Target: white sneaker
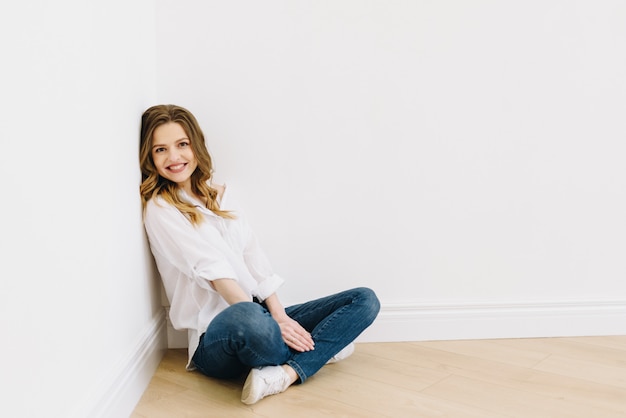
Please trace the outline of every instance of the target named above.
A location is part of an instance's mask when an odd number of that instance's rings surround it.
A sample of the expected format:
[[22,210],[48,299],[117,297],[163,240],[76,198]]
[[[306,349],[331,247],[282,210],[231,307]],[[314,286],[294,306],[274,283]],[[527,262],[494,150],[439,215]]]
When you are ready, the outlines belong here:
[[350,343],[334,356],[329,359],[326,364],[329,364],[336,363],[345,359],[352,355],[355,349],[354,343]]
[[290,386],[291,382],[289,376],[282,366],[268,366],[261,368],[255,368],[251,370],[243,386],[241,401],[246,404],[253,404],[267,396],[283,392]]

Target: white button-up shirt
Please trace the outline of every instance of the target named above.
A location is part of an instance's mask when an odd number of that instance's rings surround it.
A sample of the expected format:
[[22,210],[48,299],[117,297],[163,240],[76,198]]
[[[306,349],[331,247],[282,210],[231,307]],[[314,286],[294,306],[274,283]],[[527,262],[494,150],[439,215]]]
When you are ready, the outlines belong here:
[[194,369],[191,359],[198,345],[200,335],[205,332],[208,325],[229,304],[211,287],[210,282],[217,279],[234,279],[249,296],[263,300],[275,292],[283,284],[283,279],[274,273],[270,264],[242,212],[233,200],[227,186],[221,200],[220,209],[230,211],[237,219],[226,219],[218,216],[181,190],[181,197],[195,205],[204,217],[203,223],[195,226],[177,209],[159,197],[152,198],[146,205],[144,223],[150,244],[170,305],[169,315],[174,329],[188,330],[189,356],[188,370]]

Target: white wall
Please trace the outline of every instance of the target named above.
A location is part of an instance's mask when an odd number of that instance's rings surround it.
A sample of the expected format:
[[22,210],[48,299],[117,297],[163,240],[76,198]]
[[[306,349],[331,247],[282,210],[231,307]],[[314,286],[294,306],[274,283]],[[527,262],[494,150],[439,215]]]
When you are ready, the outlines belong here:
[[300,1],[159,1],[157,17],[152,0],[97,2],[62,0],[1,3],[0,10],[0,129],[2,189],[0,315],[3,400],[0,404],[0,416],[48,417],[123,416],[133,407],[157,362],[163,323],[158,286],[143,234],[138,196],[137,137],[140,113],[154,102],[175,102],[189,107],[199,117],[208,135],[220,177],[242,194],[258,233],[279,272],[290,280],[282,297],[293,302],[356,285],[375,287],[383,302],[383,313],[367,339],[454,338],[624,332],[625,231],[624,139],[626,11],[620,1],[532,2],[516,5],[500,2]]
[[[291,281],[282,291],[285,301],[294,302],[356,285],[373,286],[383,301],[381,320],[395,321],[392,333],[378,327],[369,339],[411,339],[613,333],[626,332],[623,317],[626,304],[626,167],[623,162],[626,151],[624,115],[626,111],[626,7],[622,1],[420,1],[344,0],[240,1],[158,0],[158,101],[184,105],[197,115],[206,133],[219,176],[241,192],[255,227],[277,270]],[[491,324],[498,314],[512,317]]]
[[0,411],[2,417],[87,417],[128,415],[150,378],[156,364],[164,320],[152,264],[144,238],[139,197],[138,138],[140,113],[155,101],[155,9],[152,0],[91,2],[65,0],[50,2],[41,1],[3,2],[0,8],[0,93],[0,123],[2,195],[0,251],[2,270],[0,283],[1,385],[3,393]]

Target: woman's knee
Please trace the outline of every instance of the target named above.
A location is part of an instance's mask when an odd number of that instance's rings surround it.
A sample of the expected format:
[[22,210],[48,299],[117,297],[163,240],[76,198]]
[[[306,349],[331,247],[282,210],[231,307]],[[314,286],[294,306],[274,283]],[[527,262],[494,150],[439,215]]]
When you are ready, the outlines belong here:
[[241,302],[232,305],[222,311],[216,318],[217,319],[222,322],[226,322],[233,324],[245,323],[247,318],[254,318],[263,313],[263,308],[258,304],[251,302]]
[[239,338],[249,341],[262,340],[270,338],[275,334],[280,336],[280,332],[276,323],[272,318],[268,311],[259,304],[251,302],[240,302],[229,307],[220,314],[218,320],[222,326],[227,327],[230,331],[231,335],[235,335]]
[[380,310],[380,302],[375,292],[371,289],[367,287],[360,287],[353,290],[358,294],[356,298],[366,310],[366,314],[372,317],[372,319],[376,317]]

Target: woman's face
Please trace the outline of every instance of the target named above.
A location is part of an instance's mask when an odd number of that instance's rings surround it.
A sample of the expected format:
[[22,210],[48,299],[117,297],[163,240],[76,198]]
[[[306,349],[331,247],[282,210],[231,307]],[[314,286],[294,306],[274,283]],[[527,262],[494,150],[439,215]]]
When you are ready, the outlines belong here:
[[179,123],[171,122],[159,126],[154,131],[152,141],[152,156],[156,169],[161,176],[177,184],[184,189],[190,189],[191,182],[190,178],[197,166],[197,161],[192,150],[190,140],[183,128]]

